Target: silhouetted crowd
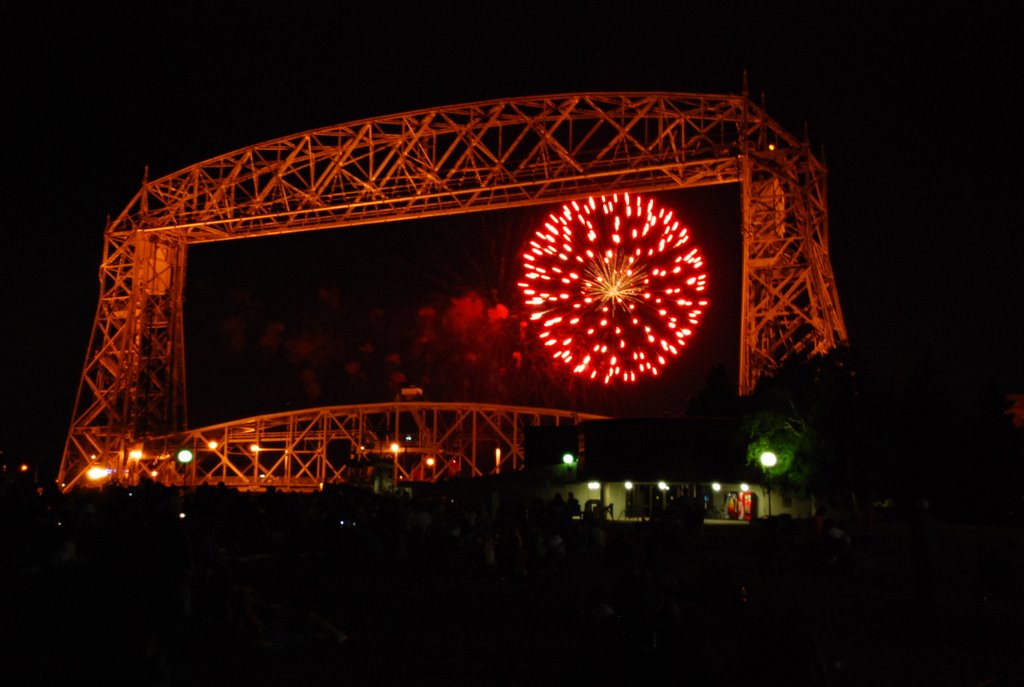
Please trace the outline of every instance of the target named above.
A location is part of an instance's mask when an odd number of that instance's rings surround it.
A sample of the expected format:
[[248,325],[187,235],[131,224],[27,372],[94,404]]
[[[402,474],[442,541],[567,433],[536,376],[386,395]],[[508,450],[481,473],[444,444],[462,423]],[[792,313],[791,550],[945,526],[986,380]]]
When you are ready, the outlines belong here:
[[[892,580],[869,567],[857,578],[857,547],[842,522],[817,515],[804,521],[782,518],[716,528],[713,538],[687,508],[642,522],[609,521],[599,510],[581,510],[573,498],[517,498],[482,490],[469,497],[434,492],[428,496],[385,495],[337,484],[312,493],[256,492],[209,486],[186,490],[153,484],[82,489],[63,494],[14,479],[0,493],[0,574],[5,589],[2,644],[27,685],[96,679],[109,685],[334,684],[346,680],[363,685],[418,684],[722,684],[755,670],[769,685],[844,685],[843,659],[860,644],[864,671],[887,654],[870,637],[846,634],[857,624],[820,608],[833,606],[873,624],[867,600]],[[957,647],[965,638],[942,623],[935,525],[923,519],[910,530],[907,575],[917,583],[917,601],[906,606],[928,622],[898,615],[899,590],[878,596],[886,626],[941,627]]]
[[[2,571],[8,588],[21,588],[5,639],[50,679],[93,673],[135,684],[205,684],[246,675],[251,684],[303,673],[307,683],[327,680],[334,670],[357,671],[365,680],[389,683],[389,667],[373,665],[372,656],[387,662],[386,645],[404,656],[424,656],[429,646],[444,651],[442,638],[467,643],[489,635],[494,645],[479,647],[464,670],[487,671],[485,658],[499,646],[541,655],[558,646],[566,672],[580,671],[572,647],[656,651],[656,632],[675,633],[683,623],[677,582],[660,565],[695,542],[694,533],[663,524],[646,538],[611,527],[600,512],[583,513],[574,498],[516,500],[485,493],[475,497],[382,495],[338,484],[313,493],[258,492],[208,486],[185,490],[152,483],[75,490],[65,494],[11,481],[3,495]],[[410,623],[445,630],[424,630],[416,641],[407,638]],[[51,651],[66,652],[67,661],[49,662]],[[561,616],[553,627],[545,617],[551,609]],[[552,645],[537,647],[542,628]]]

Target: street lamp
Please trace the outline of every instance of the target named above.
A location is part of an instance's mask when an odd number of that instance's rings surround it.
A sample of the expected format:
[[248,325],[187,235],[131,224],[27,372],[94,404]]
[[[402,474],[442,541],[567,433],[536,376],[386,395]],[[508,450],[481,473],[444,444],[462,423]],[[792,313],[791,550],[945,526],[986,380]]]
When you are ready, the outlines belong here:
[[398,475],[399,466],[398,465],[398,461],[400,446],[397,442],[391,444],[390,448],[393,453],[393,472],[392,489],[397,489]]
[[562,459],[563,464],[566,466],[567,472],[567,476],[571,479],[573,475],[573,465],[575,461],[575,456],[569,452],[563,454]]
[[765,451],[760,456],[760,461],[766,472],[766,482],[765,484],[767,493],[768,505],[768,514],[770,518],[772,514],[771,507],[771,500],[770,477],[769,470],[777,464],[778,460],[776,455],[769,451]]

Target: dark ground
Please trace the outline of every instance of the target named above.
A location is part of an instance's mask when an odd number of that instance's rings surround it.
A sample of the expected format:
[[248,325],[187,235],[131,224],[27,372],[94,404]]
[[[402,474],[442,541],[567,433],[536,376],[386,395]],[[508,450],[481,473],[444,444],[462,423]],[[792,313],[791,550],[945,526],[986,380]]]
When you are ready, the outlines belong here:
[[[397,542],[386,527],[350,528],[324,536],[300,527],[287,537],[239,535],[258,523],[218,530],[211,565],[200,565],[203,537],[191,530],[189,585],[182,584],[173,537],[166,537],[157,523],[135,521],[103,536],[78,534],[78,552],[59,565],[5,567],[4,645],[8,666],[25,675],[7,684],[53,684],[97,678],[109,685],[342,685],[732,685],[738,681],[766,685],[948,685],[956,687],[1024,684],[1022,530],[939,527],[934,602],[921,599],[912,564],[910,526],[896,523],[851,530],[853,545],[846,565],[815,564],[804,554],[797,523],[769,538],[765,525],[706,524],[699,539],[647,523],[604,523],[604,546],[593,545],[578,520],[566,530],[565,555],[530,558],[517,575],[498,541],[495,568],[479,564],[479,531]],[[170,590],[191,588],[188,606]]]

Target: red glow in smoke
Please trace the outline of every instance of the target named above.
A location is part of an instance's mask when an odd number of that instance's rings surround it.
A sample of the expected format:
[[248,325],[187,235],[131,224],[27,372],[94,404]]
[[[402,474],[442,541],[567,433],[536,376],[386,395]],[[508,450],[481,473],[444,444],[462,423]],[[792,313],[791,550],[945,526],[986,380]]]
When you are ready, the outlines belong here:
[[699,323],[708,302],[706,297],[707,279],[700,251],[690,243],[689,230],[678,223],[671,210],[657,207],[653,201],[625,193],[568,203],[529,239],[522,254],[524,273],[519,285],[532,326],[555,359],[572,367],[573,373],[608,384],[615,381],[634,382],[645,375],[657,376],[673,357],[678,356]]

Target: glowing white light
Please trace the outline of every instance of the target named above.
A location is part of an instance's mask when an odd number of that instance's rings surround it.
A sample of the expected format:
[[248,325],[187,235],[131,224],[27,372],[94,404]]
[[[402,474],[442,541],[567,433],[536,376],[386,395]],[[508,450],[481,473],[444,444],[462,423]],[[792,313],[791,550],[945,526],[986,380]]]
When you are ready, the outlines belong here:
[[110,475],[112,471],[107,468],[99,466],[93,466],[85,473],[88,479],[96,481],[104,479]]

